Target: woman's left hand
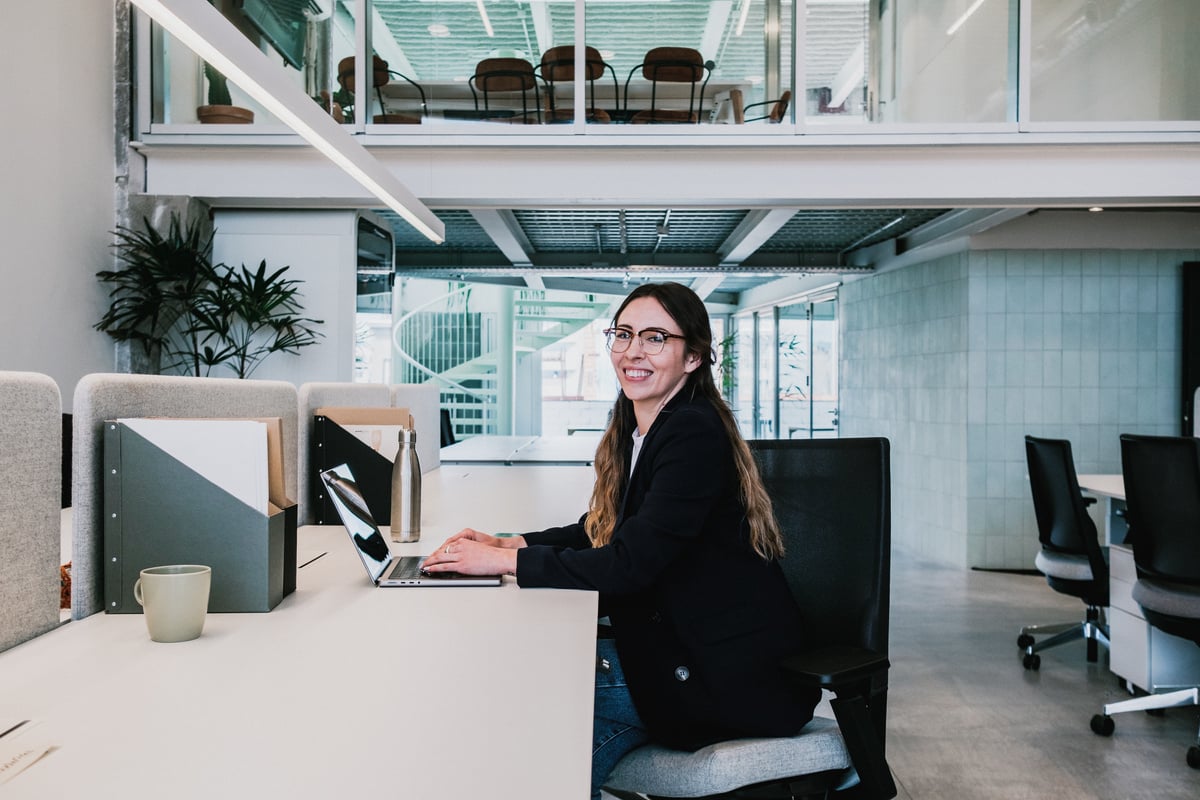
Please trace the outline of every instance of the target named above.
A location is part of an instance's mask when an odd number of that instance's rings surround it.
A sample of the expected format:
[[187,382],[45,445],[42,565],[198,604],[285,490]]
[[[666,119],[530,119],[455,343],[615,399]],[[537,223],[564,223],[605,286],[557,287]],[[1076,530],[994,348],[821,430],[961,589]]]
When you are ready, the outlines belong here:
[[515,575],[517,556],[517,550],[498,547],[463,537],[450,539],[425,558],[422,568],[432,573],[447,572],[456,572],[469,575],[491,575],[502,574]]

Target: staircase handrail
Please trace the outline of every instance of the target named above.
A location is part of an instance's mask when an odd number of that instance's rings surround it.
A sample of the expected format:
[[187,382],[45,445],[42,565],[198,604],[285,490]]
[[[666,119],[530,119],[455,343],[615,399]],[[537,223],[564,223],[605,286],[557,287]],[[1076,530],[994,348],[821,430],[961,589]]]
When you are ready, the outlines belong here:
[[473,287],[467,284],[445,295],[437,297],[410,310],[394,322],[392,328],[392,339],[397,355],[404,361],[412,366],[420,373],[428,376],[427,380],[435,380],[455,391],[475,397],[485,402],[489,399],[485,393],[466,387],[461,384],[434,371],[425,365],[420,363],[405,350],[398,339],[397,335],[404,323],[417,314],[458,295],[469,293]]

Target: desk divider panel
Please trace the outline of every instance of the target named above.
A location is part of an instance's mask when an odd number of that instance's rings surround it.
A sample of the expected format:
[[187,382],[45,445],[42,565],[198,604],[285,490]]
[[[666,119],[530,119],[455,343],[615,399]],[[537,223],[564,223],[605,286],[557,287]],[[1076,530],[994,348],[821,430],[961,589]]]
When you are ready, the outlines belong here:
[[296,505],[269,506],[266,514],[234,496],[120,422],[108,422],[104,431],[104,568],[105,610],[111,613],[142,613],[132,590],[142,568],[171,564],[204,564],[213,568],[209,608],[211,612],[266,612],[273,608],[296,587]]

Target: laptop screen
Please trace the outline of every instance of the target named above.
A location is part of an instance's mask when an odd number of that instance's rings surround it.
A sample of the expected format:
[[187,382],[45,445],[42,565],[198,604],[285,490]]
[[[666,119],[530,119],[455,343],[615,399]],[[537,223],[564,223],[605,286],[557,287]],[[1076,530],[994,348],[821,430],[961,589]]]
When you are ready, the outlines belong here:
[[343,464],[321,473],[321,477],[339,515],[349,534],[372,581],[377,582],[390,563],[391,555],[388,543],[378,528],[348,465]]

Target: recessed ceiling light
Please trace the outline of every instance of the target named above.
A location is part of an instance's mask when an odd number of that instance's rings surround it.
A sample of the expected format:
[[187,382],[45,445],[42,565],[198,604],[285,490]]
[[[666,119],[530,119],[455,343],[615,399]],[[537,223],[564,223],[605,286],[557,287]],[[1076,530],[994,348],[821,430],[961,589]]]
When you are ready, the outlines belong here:
[[1091,212],[1101,212],[1104,210],[1103,207],[1097,206],[1093,206],[1088,209],[1090,213]]
[[614,58],[616,52],[609,50],[601,50],[600,53],[602,59],[608,61]]
[[428,26],[427,31],[432,37],[439,38],[446,38],[450,36],[450,30],[446,25],[439,23],[435,23]]
[[760,75],[750,75],[745,77],[745,81],[753,85],[760,84],[764,82],[764,77]]

